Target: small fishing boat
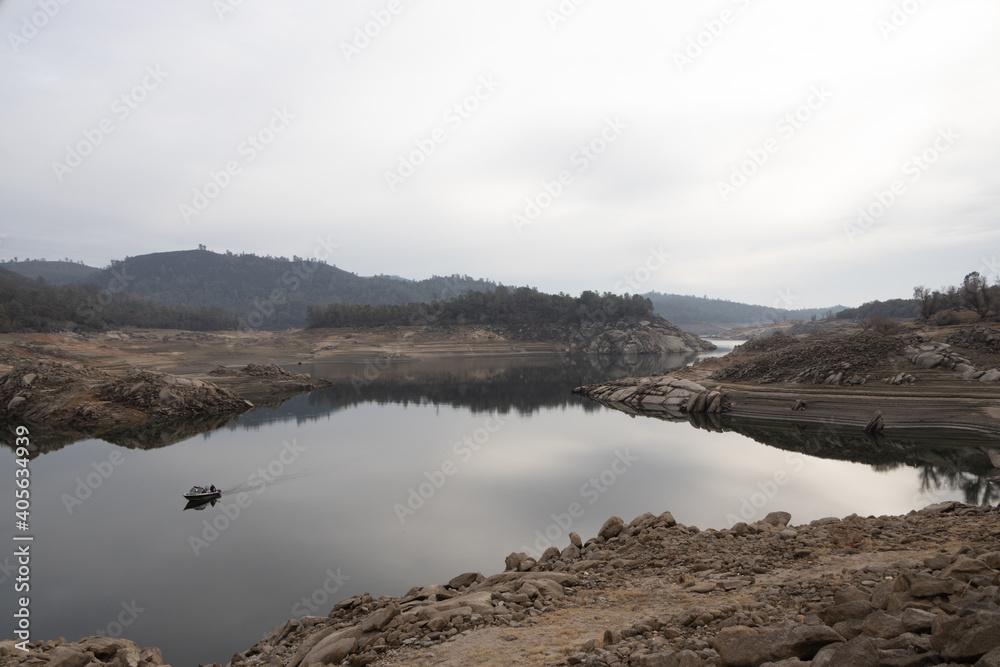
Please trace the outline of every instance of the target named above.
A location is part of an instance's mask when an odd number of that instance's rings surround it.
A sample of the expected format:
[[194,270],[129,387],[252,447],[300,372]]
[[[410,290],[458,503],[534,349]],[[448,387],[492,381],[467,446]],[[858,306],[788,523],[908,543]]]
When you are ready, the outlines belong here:
[[217,489],[213,484],[211,487],[193,486],[190,491],[183,494],[188,501],[202,501],[202,502],[219,498],[222,493],[221,489]]

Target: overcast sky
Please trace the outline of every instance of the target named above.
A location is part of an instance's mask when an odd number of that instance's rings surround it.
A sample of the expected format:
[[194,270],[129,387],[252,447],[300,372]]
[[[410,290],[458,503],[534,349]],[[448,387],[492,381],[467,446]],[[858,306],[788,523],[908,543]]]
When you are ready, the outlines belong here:
[[709,3],[577,0],[294,2],[179,0],[163,3],[0,0],[0,202],[0,258],[70,258],[101,267],[113,258],[206,245],[210,250],[321,258],[360,275],[383,273],[415,278],[458,273],[573,295],[585,289],[696,294],[785,307],[813,307],[911,295],[913,285],[952,285],[973,269],[996,277],[1000,250],[1000,7],[996,0],[845,0],[834,4],[783,0],[725,0]]

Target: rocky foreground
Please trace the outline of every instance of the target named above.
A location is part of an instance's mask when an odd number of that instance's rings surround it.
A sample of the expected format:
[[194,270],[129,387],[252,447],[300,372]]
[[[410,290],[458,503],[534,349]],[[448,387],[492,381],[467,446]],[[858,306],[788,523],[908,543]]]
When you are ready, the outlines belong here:
[[[789,514],[775,511],[752,523],[737,523],[727,530],[704,530],[678,523],[670,513],[641,515],[628,523],[614,516],[587,542],[570,532],[565,548],[550,547],[536,558],[517,552],[506,558],[506,572],[487,577],[477,572],[459,575],[446,584],[416,587],[400,598],[359,595],[336,604],[328,616],[291,619],[270,631],[261,642],[231,658],[230,667],[312,667],[322,665],[584,665],[649,667],[744,666],[794,666],[915,667],[945,665],[1000,666],[1000,509],[946,502],[903,516],[827,518],[791,527]],[[93,667],[100,665],[154,667],[162,664],[159,652],[124,641],[90,637],[73,643],[61,640],[33,643],[28,655],[16,650],[12,641],[0,643],[0,664]]]

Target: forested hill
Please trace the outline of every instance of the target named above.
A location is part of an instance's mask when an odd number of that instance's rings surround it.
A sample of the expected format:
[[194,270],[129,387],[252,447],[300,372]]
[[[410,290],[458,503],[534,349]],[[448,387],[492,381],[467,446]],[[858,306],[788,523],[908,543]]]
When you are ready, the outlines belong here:
[[18,261],[14,260],[0,263],[0,267],[25,277],[33,279],[41,278],[47,283],[53,285],[76,285],[86,283],[91,281],[101,274],[101,269],[68,260],[50,260],[38,259],[23,261]]
[[200,249],[142,255],[112,262],[111,267],[98,272],[88,281],[101,287],[124,285],[125,291],[146,300],[165,305],[197,308],[216,307],[240,319],[241,326],[274,330],[306,326],[306,309],[308,305],[337,303],[378,305],[388,305],[449,299],[474,290],[482,291],[495,288],[497,283],[462,276],[438,277],[415,281],[386,276],[362,277],[319,261],[309,261],[303,258],[263,257],[251,254],[216,253]]
[[224,315],[218,308],[193,309],[153,304],[111,287],[103,290],[92,284],[51,286],[40,280],[32,280],[21,275],[0,268],[0,333],[27,331],[49,331],[66,329],[91,330],[103,330],[108,328],[135,327],[204,330],[230,329],[235,327],[235,317]]
[[817,309],[795,309],[773,308],[718,299],[652,292],[643,295],[651,300],[657,314],[675,324],[718,323],[762,323],[795,319],[808,320],[814,315],[818,318],[823,318],[829,313],[835,314],[844,309],[844,305]]
[[423,324],[485,324],[501,326],[584,325],[595,323],[611,323],[621,320],[657,319],[649,300],[638,295],[624,296],[608,293],[601,295],[591,291],[584,291],[579,298],[563,294],[555,295],[540,292],[534,288],[523,287],[512,289],[501,285],[494,290],[482,292],[471,292],[463,296],[430,304],[416,303],[388,306],[369,306],[334,303],[324,306],[311,306],[308,310],[309,327],[360,327],[399,326]]

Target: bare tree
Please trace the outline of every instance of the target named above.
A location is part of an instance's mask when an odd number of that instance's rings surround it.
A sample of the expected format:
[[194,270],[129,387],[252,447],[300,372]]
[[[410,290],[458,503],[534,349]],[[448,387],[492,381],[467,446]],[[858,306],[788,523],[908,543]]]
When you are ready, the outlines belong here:
[[920,314],[920,319],[925,320],[929,319],[934,312],[934,306],[935,298],[933,293],[923,285],[914,287],[913,293],[913,297],[918,306]]
[[980,275],[977,271],[973,271],[965,276],[962,287],[962,298],[964,305],[975,311],[979,315],[981,320],[985,318],[991,308],[991,297],[990,288],[985,278]]

